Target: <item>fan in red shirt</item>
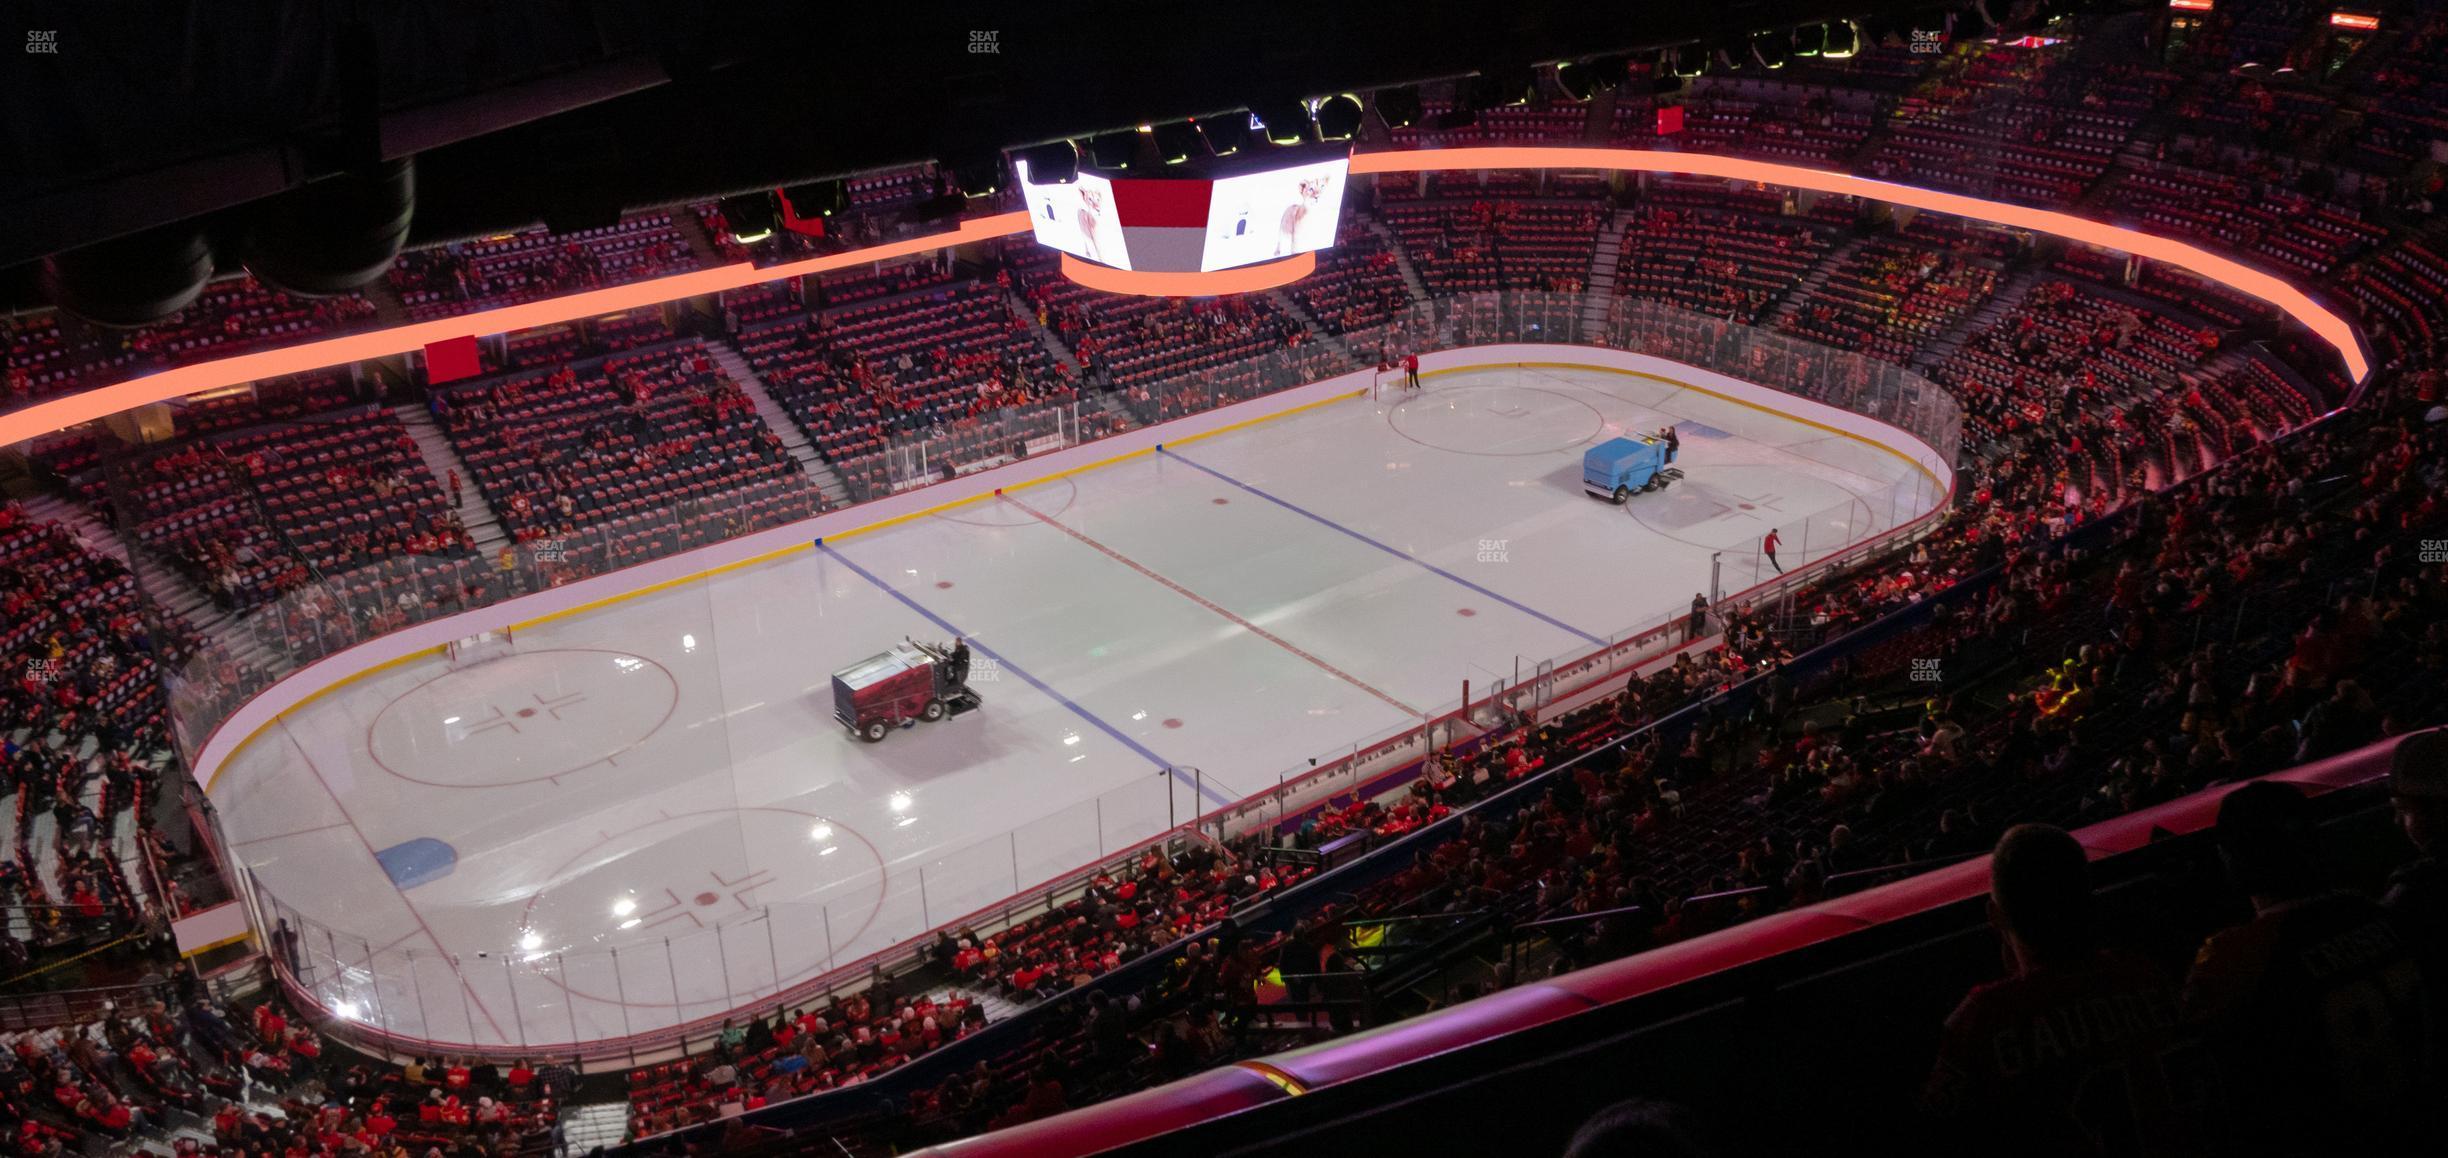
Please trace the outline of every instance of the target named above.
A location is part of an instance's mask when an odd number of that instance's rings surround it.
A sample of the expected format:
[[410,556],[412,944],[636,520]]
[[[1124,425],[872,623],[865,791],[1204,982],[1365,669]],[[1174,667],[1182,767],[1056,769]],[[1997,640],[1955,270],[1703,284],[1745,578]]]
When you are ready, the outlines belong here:
[[255,1007],[255,1027],[260,1038],[267,1043],[277,1046],[284,1043],[287,1029],[286,1019],[270,1002]]

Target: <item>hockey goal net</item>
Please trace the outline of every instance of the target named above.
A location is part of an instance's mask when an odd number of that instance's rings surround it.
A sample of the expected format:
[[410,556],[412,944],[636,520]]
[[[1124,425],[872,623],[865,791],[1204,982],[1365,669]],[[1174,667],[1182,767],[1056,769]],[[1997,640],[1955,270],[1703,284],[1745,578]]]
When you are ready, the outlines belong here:
[[1376,401],[1398,401],[1407,396],[1405,386],[1406,378],[1405,371],[1399,366],[1380,372],[1374,372],[1372,396]]
[[453,670],[514,654],[515,649],[512,629],[502,629],[487,631],[452,641],[446,645],[447,664]]

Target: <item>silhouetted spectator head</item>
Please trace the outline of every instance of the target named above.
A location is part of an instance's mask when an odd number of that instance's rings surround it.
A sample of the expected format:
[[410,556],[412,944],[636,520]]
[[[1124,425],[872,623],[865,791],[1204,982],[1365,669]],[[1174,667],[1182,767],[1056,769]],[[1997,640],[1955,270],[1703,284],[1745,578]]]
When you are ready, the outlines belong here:
[[2093,906],[2085,854],[2079,843],[2063,829],[2043,824],[2020,824],[2008,830],[1999,841],[1992,856],[1991,910],[1993,922],[2016,943],[2025,959],[2035,961],[2062,960],[2088,952],[2093,946]]
[[2393,752],[2389,788],[2398,824],[2416,848],[2428,856],[2448,848],[2448,800],[2448,729],[2433,729],[2404,737]]
[[1676,1104],[1644,1098],[1633,1098],[1610,1105],[1589,1118],[1575,1133],[1565,1153],[1565,1158],[1707,1158],[1715,1152],[1705,1141],[1691,1111]]
[[2318,888],[2319,877],[2312,845],[2312,820],[2309,802],[2300,789],[2291,784],[2264,780],[2247,784],[2228,794],[2221,802],[2214,834],[2234,885],[2250,897],[2280,899],[2300,896]]

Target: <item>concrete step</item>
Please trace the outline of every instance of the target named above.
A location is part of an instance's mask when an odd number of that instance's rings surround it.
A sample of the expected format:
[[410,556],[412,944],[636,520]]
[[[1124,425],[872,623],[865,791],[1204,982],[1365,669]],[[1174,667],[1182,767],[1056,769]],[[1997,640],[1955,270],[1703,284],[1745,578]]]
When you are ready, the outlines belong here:
[[1584,333],[1595,335],[1604,325],[1614,297],[1613,292],[1620,269],[1622,240],[1629,220],[1623,212],[1609,214],[1597,238],[1591,264],[1585,278]]
[[726,264],[719,247],[692,207],[679,206],[669,210],[669,217],[674,227],[688,243],[698,269],[710,269]]
[[51,810],[46,808],[33,814],[28,824],[23,852],[25,861],[31,863],[34,873],[45,893],[53,903],[62,903],[66,895],[58,878],[58,857],[53,855],[58,843],[58,833]]
[[20,505],[28,515],[40,520],[62,523],[69,527],[87,549],[118,559],[122,564],[130,564],[129,548],[120,536],[106,527],[83,505],[52,495],[45,494],[25,500]]
[[1329,333],[1324,326],[1304,309],[1282,288],[1267,290],[1268,298],[1289,317],[1299,320],[1308,330],[1312,339],[1341,355],[1348,362],[1352,352],[1339,335]]
[[1006,303],[1017,318],[1026,323],[1042,345],[1055,359],[1058,365],[1076,369],[1078,365],[1076,356],[1062,339],[1048,328],[1038,323],[1035,309],[1015,290],[1007,290],[1004,295]]
[[1025,1007],[992,993],[963,991],[963,995],[968,997],[984,1011],[989,1025],[1003,1021],[1021,1012]]
[[392,413],[406,427],[433,477],[447,492],[449,480],[455,472],[461,483],[461,496],[455,511],[478,549],[488,554],[510,538],[497,515],[485,500],[469,468],[426,408],[411,404],[390,407]]
[[776,434],[784,448],[822,495],[827,509],[847,501],[847,486],[824,460],[798,423],[770,392],[737,350],[725,342],[711,341],[705,346],[715,362],[749,399],[764,423]]
[[1580,139],[1586,144],[1603,147],[1611,144],[1612,128],[1619,99],[1618,87],[1611,86],[1593,94],[1587,105]]
[[[109,818],[111,855],[125,880],[129,895],[140,898],[151,904],[160,904],[165,900],[156,893],[136,837],[138,819],[134,810],[126,809]],[[99,796],[99,777],[95,780]]]
[[1986,331],[2017,311],[2042,274],[2037,269],[2023,269],[2010,274],[1986,302],[1964,315],[1922,347],[1910,360],[1909,369],[1925,373],[1962,346],[1975,334]]
[[387,278],[377,278],[358,291],[374,306],[374,317],[385,326],[397,326],[407,324],[413,320],[410,310]]
[[598,1147],[608,1150],[625,1142],[628,1136],[628,1107],[619,1101],[570,1106],[561,1116],[559,1125],[564,1154],[585,1154]]
[[147,553],[142,559],[132,557],[130,540],[107,527],[83,504],[45,494],[22,503],[29,516],[66,525],[86,547],[119,560],[131,567],[147,600],[184,618],[189,624],[210,634],[228,617],[203,590],[195,586],[166,562]]
[[1383,240],[1395,257],[1397,266],[1415,303],[1428,301],[1430,295],[1424,281],[1410,261],[1406,250],[1398,238],[1372,215],[1362,215],[1358,220],[1369,230]]
[[1833,272],[1839,269],[1871,241],[1871,236],[1850,236],[1830,252],[1801,278],[1793,289],[1786,292],[1768,316],[1770,324],[1795,316],[1831,279]]
[[1118,422],[1117,430],[1135,428],[1141,425],[1138,416],[1132,413],[1122,404],[1118,391],[1097,393],[1097,400],[1104,412]]

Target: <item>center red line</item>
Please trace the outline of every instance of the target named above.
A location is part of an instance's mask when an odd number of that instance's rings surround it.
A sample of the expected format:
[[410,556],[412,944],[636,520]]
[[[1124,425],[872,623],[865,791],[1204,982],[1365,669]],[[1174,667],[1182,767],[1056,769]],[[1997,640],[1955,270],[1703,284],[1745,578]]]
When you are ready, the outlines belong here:
[[1261,627],[1255,623],[1093,538],[1008,495],[1002,495],[1003,500],[1050,526],[1251,633],[1298,657],[1334,677],[1361,690],[1411,717],[1426,718],[1421,711]]

